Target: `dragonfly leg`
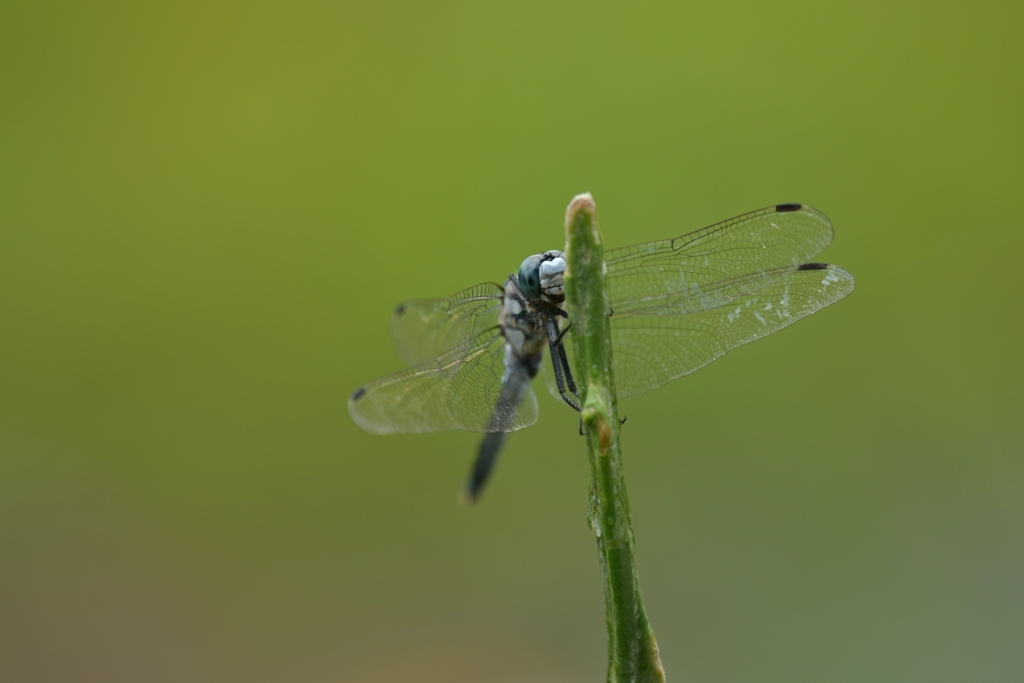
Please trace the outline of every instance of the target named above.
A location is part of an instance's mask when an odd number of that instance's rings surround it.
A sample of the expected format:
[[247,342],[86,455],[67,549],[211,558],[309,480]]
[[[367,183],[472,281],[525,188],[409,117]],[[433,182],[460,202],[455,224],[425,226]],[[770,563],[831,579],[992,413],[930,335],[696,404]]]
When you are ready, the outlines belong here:
[[564,336],[572,326],[571,322],[564,327],[566,328],[561,329],[558,334],[556,339],[553,339],[554,343],[561,343]]
[[566,333],[571,327],[573,323],[569,323],[565,328],[561,330],[554,341],[558,348],[559,361],[562,367],[568,388],[570,393],[579,398],[578,392],[573,378],[564,347],[563,338]]
[[[562,339],[565,331],[558,332],[557,325],[553,319],[549,319],[548,326],[550,349],[555,378],[559,393],[565,402],[578,412],[582,412],[579,402],[579,397],[575,383],[572,377]],[[569,397],[570,392],[575,399]]]
[[[570,374],[568,377],[569,388],[573,396],[572,398],[566,390],[566,384],[565,379],[562,375],[562,370],[561,363],[553,359],[553,365],[555,369],[556,383],[558,387],[559,393],[565,402],[575,410],[580,413],[582,409],[579,403],[579,397],[576,393],[575,386]],[[564,361],[564,349],[561,352]]]
[[568,388],[570,393],[579,398],[578,392],[572,374],[562,340],[566,333],[572,325],[570,322],[565,328],[560,331],[554,343],[558,345],[559,361],[562,367]]
[[563,370],[568,388],[570,393],[579,398],[579,395],[571,371],[564,346],[561,342],[558,346],[559,360]]

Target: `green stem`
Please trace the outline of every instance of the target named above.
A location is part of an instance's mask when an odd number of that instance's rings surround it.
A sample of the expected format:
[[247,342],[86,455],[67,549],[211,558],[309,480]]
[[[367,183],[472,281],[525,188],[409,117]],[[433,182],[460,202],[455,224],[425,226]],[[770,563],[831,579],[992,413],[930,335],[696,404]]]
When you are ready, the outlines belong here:
[[612,372],[609,309],[603,271],[603,247],[596,219],[593,199],[589,193],[576,196],[568,207],[566,219],[567,243],[566,304],[572,325],[571,331],[576,357],[575,372],[583,401],[582,419],[586,430],[592,478],[588,519],[597,539],[603,579],[609,640],[608,683],[636,683],[661,682],[665,680],[654,635],[644,610],[634,558],[634,539],[630,523],[629,508],[622,463],[614,381]]

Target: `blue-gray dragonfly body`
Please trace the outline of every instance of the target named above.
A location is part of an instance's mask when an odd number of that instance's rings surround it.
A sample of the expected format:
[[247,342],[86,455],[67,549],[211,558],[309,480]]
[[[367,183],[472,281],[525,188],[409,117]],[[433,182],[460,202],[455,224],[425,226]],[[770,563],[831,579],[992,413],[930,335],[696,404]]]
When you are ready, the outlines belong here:
[[[833,240],[831,222],[818,210],[799,204],[783,204],[745,214],[677,238],[606,251],[606,282],[610,299],[613,366],[619,398],[643,393],[700,368],[732,349],[776,331],[846,296],[854,288],[853,276],[838,266],[809,262]],[[350,415],[362,428],[374,433],[430,432],[457,429],[486,433],[466,491],[471,500],[480,492],[507,433],[535,423],[538,405],[530,383],[541,367],[545,346],[550,350],[553,374],[552,393],[578,410],[578,396],[562,337],[570,324],[563,305],[565,260],[561,252],[551,251],[528,257],[503,286],[493,283],[479,285],[445,299],[416,300],[398,306],[393,317],[393,337],[396,349],[409,368],[364,385],[349,400]]]

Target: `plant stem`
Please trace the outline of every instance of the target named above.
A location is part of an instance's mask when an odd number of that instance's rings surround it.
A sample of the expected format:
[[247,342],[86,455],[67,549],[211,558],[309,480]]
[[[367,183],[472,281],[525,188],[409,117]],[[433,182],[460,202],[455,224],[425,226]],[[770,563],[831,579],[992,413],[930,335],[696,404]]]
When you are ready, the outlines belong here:
[[566,218],[566,253],[568,266],[565,278],[566,304],[572,325],[570,332],[575,348],[577,381],[583,401],[582,419],[586,433],[592,479],[587,519],[597,538],[604,590],[609,641],[608,683],[652,683],[665,681],[656,640],[644,610],[634,558],[634,542],[619,442],[619,427],[612,364],[608,301],[603,272],[603,249],[592,196],[588,193],[576,196],[568,207]]

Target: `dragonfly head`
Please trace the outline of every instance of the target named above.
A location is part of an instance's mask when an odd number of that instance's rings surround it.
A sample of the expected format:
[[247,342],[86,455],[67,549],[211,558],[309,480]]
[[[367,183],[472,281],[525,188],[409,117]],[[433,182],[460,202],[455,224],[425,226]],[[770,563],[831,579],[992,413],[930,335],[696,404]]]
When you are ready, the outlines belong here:
[[541,254],[530,256],[523,261],[520,267],[518,277],[519,288],[528,299],[536,299],[543,296],[559,302],[564,299],[563,275],[566,269],[566,264],[563,252],[552,250]]

